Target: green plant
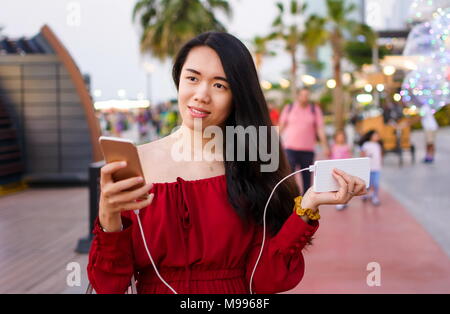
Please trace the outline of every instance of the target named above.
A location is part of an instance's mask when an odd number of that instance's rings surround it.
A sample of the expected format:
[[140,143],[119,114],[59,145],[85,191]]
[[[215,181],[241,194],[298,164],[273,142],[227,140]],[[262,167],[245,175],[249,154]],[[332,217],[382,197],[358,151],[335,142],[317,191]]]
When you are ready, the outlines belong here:
[[[445,106],[444,106],[437,111],[434,116],[439,126],[442,127],[446,126],[450,126],[450,104],[449,104]],[[411,126],[413,130],[418,130],[422,129],[422,125],[421,120],[418,116],[413,116],[416,117],[415,121]]]
[[435,118],[437,122],[438,122],[439,126],[449,126],[450,124],[450,105],[447,105],[443,107],[437,112],[436,111]]
[[[369,43],[365,42],[353,41],[348,41],[345,46],[345,54],[346,58],[359,68],[360,68],[365,64],[371,64],[373,60],[372,59],[372,47]],[[379,58],[381,59],[389,52],[383,45],[378,48]]]
[[142,35],[140,40],[141,52],[151,52],[153,56],[161,60],[174,56],[185,42],[205,31],[226,31],[225,26],[213,15],[217,11],[221,11],[229,17],[231,16],[231,8],[228,1],[221,0],[139,0],[134,7],[132,15],[134,22],[137,18],[143,30]]

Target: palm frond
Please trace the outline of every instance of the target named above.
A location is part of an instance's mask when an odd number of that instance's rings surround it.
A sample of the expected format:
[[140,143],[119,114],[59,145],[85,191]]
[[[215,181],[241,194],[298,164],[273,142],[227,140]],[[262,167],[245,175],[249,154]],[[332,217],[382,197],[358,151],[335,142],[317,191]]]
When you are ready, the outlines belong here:
[[142,29],[141,43],[140,44],[142,53],[149,51],[156,57],[162,60],[168,57],[174,56],[185,42],[203,32],[212,30],[221,31],[226,31],[226,27],[215,17],[215,12],[219,10],[230,16],[232,11],[228,1],[222,0],[141,0],[136,3],[133,12],[133,19],[139,16],[140,22]]
[[293,15],[297,14],[298,10],[298,5],[297,0],[291,0],[290,5],[290,11],[292,15]]

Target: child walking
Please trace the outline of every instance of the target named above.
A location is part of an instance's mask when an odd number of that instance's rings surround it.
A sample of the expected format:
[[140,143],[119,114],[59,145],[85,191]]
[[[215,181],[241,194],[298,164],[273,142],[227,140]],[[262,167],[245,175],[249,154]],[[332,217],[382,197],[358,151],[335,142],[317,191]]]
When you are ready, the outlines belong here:
[[369,189],[372,190],[372,193],[363,197],[363,201],[367,201],[370,197],[373,205],[378,206],[380,205],[379,194],[379,188],[380,178],[382,166],[382,143],[380,135],[375,130],[371,130],[364,134],[359,143],[361,147],[361,157],[370,157],[371,172],[370,173],[370,185]]
[[[348,144],[347,141],[347,137],[345,131],[342,129],[340,129],[335,132],[334,137],[334,141],[331,148],[331,159],[343,159],[350,158],[352,157],[351,148]],[[348,205],[346,204],[339,204],[337,205],[336,206],[336,210],[341,210],[345,209]]]

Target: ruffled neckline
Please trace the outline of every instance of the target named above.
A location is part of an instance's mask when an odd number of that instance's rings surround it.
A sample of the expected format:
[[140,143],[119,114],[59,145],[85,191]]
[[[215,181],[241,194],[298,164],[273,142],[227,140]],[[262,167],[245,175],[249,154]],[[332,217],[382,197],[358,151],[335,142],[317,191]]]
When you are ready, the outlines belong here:
[[181,182],[182,183],[195,184],[208,183],[212,181],[222,180],[226,179],[226,175],[224,174],[220,175],[219,175],[211,177],[199,179],[190,180],[186,180],[180,177],[178,177],[177,176],[176,181],[170,182],[159,182],[153,183],[154,186],[159,185],[173,185]]

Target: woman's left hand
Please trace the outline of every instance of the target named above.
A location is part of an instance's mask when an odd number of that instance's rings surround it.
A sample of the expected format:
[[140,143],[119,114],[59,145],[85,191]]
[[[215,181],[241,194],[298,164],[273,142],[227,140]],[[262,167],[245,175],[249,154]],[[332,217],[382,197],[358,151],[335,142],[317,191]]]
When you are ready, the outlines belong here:
[[339,184],[339,190],[336,192],[323,192],[319,193],[313,191],[312,187],[307,190],[302,199],[302,203],[301,204],[302,208],[310,208],[314,210],[318,208],[320,205],[331,204],[346,204],[355,196],[359,196],[367,194],[366,184],[363,180],[357,177],[348,174],[338,169],[334,169],[332,174]]

